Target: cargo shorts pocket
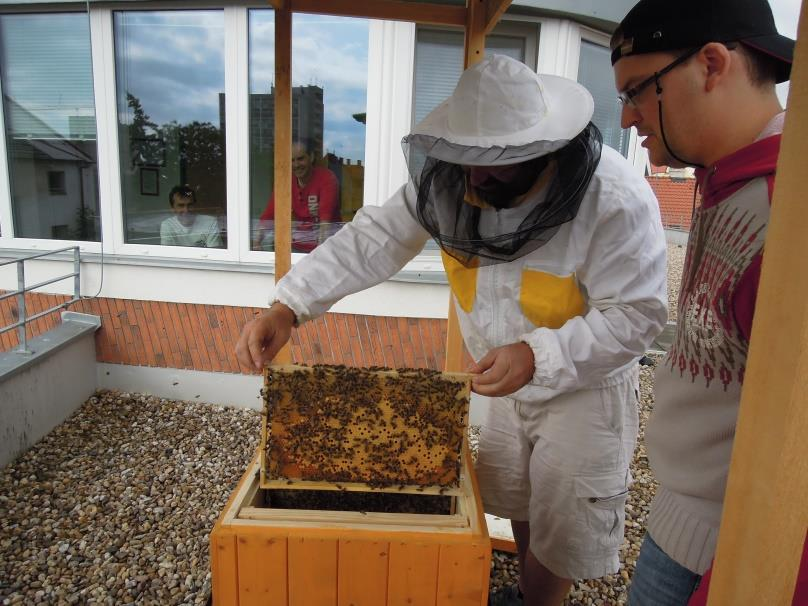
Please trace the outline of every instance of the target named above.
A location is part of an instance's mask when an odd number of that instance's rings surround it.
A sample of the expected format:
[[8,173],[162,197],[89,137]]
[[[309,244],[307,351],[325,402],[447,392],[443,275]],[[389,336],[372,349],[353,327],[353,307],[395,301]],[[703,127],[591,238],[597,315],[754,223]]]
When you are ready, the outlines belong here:
[[574,480],[578,508],[577,517],[579,533],[577,533],[579,546],[595,555],[605,555],[618,549],[624,536],[625,508],[629,486],[629,475],[627,471],[594,476],[578,476]]

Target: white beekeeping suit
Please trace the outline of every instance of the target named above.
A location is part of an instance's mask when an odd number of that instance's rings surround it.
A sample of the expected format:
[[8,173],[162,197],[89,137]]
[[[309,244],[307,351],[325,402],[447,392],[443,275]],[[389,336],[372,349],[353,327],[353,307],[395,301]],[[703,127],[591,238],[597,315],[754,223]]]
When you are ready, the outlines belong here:
[[518,61],[495,55],[465,71],[453,95],[422,121],[405,140],[413,178],[380,207],[363,207],[353,221],[298,263],[277,285],[273,298],[287,306],[301,323],[324,314],[337,300],[390,278],[420,251],[431,236],[439,244],[466,346],[477,362],[497,348],[528,345],[533,359],[533,375],[514,392],[493,398],[480,439],[477,472],[486,511],[528,526],[529,555],[559,579],[592,578],[616,572],[630,475],[628,467],[637,438],[637,359],[662,329],[667,318],[666,246],[657,203],[649,186],[615,150],[601,147],[601,135],[590,121],[593,109],[592,95],[572,80],[535,74]]

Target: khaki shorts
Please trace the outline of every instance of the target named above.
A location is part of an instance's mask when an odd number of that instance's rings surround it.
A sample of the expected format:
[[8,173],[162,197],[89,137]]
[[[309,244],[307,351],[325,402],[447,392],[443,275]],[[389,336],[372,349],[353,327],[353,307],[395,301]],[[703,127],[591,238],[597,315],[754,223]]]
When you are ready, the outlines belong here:
[[516,521],[530,521],[530,550],[540,563],[557,576],[570,579],[595,578],[617,572],[619,568],[618,550],[623,540],[626,496],[631,482],[630,466],[638,432],[638,366],[633,367],[610,381],[609,386],[564,394],[543,403],[522,402],[507,398],[492,398],[486,421],[482,426],[476,471],[486,512]]

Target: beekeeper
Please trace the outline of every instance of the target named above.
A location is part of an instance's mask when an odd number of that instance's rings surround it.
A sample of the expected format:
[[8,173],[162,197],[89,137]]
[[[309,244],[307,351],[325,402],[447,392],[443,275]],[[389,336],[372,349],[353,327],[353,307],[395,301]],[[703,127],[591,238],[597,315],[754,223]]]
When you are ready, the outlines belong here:
[[631,460],[638,431],[638,359],[666,322],[666,247],[657,202],[645,179],[618,153],[602,144],[601,134],[591,121],[594,100],[585,88],[566,78],[536,74],[517,60],[495,54],[464,71],[452,95],[425,118],[403,141],[412,179],[382,206],[365,206],[348,225],[295,265],[276,286],[270,309],[244,327],[235,352],[242,363],[260,368],[286,343],[294,326],[322,315],[341,298],[389,279],[422,250],[430,236],[439,244],[466,346],[474,360],[472,387],[476,393],[492,397],[480,438],[477,471],[485,511],[511,520],[519,554],[520,585],[493,597],[491,603],[561,604],[574,579],[599,577],[618,571]]

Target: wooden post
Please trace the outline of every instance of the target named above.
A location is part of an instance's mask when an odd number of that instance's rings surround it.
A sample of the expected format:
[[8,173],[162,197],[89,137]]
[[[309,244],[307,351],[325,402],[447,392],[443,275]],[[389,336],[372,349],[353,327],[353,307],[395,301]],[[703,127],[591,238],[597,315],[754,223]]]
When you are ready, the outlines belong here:
[[488,0],[486,10],[484,31],[486,35],[490,33],[510,5],[512,0]]
[[[485,36],[484,29],[486,13],[486,0],[468,0],[467,7],[467,16],[464,41],[464,69],[482,60],[484,54]],[[462,371],[463,353],[463,342],[453,296],[450,292],[448,316],[446,354],[445,371],[450,372]]]
[[485,35],[486,17],[489,3],[485,0],[468,0],[467,7],[467,17],[464,41],[464,68],[468,68],[483,59],[485,46]]
[[748,360],[726,494],[709,601],[710,606],[745,604],[790,606],[808,523],[808,337],[808,272],[806,268],[805,231],[808,220],[808,208],[804,203],[804,172],[808,143],[808,16],[803,9],[794,60],[786,120],[780,154]]
[[[292,15],[288,0],[275,9],[275,98],[274,173],[275,213],[275,278],[277,283],[291,268],[291,208],[292,180],[291,157],[292,137],[291,118],[292,114],[291,101],[291,57]],[[291,363],[291,350],[288,342],[274,358],[277,363]]]

